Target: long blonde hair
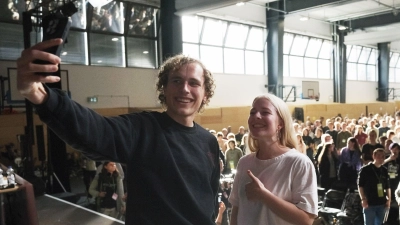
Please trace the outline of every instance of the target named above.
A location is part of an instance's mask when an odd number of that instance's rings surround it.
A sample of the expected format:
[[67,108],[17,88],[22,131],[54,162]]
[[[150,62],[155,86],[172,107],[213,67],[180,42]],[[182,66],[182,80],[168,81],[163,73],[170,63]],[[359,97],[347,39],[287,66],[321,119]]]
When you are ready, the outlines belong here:
[[[295,148],[296,150],[297,145],[297,141],[295,135],[294,129],[292,123],[292,118],[289,110],[284,101],[272,94],[268,93],[263,95],[257,96],[253,101],[252,106],[258,100],[263,98],[268,100],[274,107],[276,111],[280,118],[279,118],[283,124],[282,128],[278,132],[280,133],[276,134],[280,137],[278,139],[279,145],[284,146],[291,148]],[[259,151],[258,141],[253,138],[250,131],[249,133],[248,143],[250,151],[255,152]]]

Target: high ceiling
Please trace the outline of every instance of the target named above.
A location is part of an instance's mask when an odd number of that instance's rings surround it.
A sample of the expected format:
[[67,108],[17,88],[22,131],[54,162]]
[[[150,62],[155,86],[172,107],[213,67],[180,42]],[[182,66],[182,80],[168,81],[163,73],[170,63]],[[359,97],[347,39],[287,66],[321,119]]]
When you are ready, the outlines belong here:
[[[391,42],[391,50],[400,52],[400,9],[400,0],[349,0],[345,1],[337,0],[286,0],[282,3],[286,6],[281,12],[285,14],[285,30],[330,38],[333,30],[333,23],[339,21],[346,23],[348,34],[345,39],[345,44],[353,44],[369,46],[374,46],[378,43]],[[274,4],[275,0],[265,0],[243,1],[246,3],[241,6],[236,6],[237,0],[176,0],[177,15],[188,15],[199,14],[229,20],[266,26],[266,9],[278,11]],[[300,20],[301,16],[310,19],[306,21]]]

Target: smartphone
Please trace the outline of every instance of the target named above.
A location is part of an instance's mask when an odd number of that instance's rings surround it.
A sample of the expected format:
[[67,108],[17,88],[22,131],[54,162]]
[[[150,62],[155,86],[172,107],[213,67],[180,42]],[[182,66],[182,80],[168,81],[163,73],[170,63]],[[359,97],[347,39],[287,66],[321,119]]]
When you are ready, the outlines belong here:
[[[46,41],[52,39],[58,38],[62,38],[63,39],[63,43],[65,43],[67,37],[71,26],[71,20],[67,17],[62,16],[62,17],[55,14],[51,14],[46,16],[42,18],[43,30],[43,40],[41,41]],[[45,49],[45,51],[55,55],[60,56],[63,45],[61,43],[61,45],[50,47],[52,48]],[[42,60],[35,60],[34,63],[41,64],[50,64],[49,62]],[[47,73],[38,73],[36,74],[45,75],[53,75],[57,73],[58,72],[49,72]]]

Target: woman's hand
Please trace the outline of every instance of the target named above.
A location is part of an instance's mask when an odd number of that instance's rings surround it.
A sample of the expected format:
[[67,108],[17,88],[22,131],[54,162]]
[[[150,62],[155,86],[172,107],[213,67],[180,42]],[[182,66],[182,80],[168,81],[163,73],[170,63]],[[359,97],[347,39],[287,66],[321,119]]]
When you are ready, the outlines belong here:
[[248,183],[245,185],[245,189],[246,195],[248,200],[253,201],[255,201],[260,200],[261,196],[263,193],[268,191],[264,186],[264,185],[258,178],[254,176],[250,170],[247,171],[247,172],[252,181]]

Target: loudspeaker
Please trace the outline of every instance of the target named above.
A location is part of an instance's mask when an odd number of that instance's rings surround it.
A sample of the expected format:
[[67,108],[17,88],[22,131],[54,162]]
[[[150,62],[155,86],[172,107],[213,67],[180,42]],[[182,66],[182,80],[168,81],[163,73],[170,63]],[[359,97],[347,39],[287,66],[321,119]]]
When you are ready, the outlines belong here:
[[39,161],[46,161],[45,147],[44,140],[44,135],[43,126],[41,125],[37,125],[36,128],[36,134],[38,154]]
[[304,113],[303,108],[297,107],[295,107],[294,112],[294,118],[296,119],[304,122]]

